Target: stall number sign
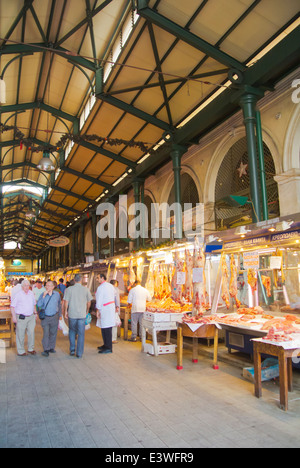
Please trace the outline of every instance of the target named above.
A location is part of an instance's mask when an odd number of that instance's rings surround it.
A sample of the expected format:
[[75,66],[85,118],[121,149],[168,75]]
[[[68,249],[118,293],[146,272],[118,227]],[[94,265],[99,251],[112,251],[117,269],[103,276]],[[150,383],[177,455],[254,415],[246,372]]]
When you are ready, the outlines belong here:
[[255,252],[245,252],[243,255],[243,264],[245,269],[259,269],[259,253]]

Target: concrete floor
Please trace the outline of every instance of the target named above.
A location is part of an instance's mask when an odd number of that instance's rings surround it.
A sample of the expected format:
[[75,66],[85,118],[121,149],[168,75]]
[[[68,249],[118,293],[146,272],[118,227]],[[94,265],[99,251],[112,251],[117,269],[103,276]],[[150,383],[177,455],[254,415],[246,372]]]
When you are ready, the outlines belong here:
[[184,449],[193,448],[300,447],[300,384],[299,371],[295,371],[295,390],[289,396],[289,412],[284,412],[278,408],[279,390],[278,383],[268,382],[263,384],[263,397],[259,400],[253,396],[253,384],[241,378],[242,369],[227,362],[221,362],[219,371],[212,370],[212,362],[207,355],[201,356],[198,364],[192,364],[190,350],[184,350],[183,371],[176,371],[176,354],[154,357],[139,352],[142,344],[125,342],[121,338],[112,355],[98,355],[96,348],[102,344],[100,330],[94,326],[86,333],[86,347],[83,359],[71,358],[68,353],[68,340],[59,331],[56,354],[44,359],[41,355],[41,329],[38,325],[36,332],[36,344],[37,356],[17,357],[15,349],[7,349],[6,364],[0,364],[0,448],[179,448]]

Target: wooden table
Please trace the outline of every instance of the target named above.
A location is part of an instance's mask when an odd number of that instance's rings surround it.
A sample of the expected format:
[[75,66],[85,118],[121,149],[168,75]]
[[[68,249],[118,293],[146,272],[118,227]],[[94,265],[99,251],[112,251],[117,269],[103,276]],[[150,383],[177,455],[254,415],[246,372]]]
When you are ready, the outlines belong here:
[[285,349],[281,346],[274,343],[268,343],[261,341],[253,341],[254,355],[254,368],[255,390],[255,396],[260,399],[262,395],[261,366],[261,353],[278,357],[279,364],[280,394],[280,408],[287,412],[288,408],[288,392],[293,390],[292,358],[300,354],[300,349],[296,348],[292,349]]
[[2,339],[1,336],[2,334],[3,338],[3,339],[7,338],[7,334],[10,341],[10,347],[14,347],[14,325],[12,317],[10,308],[0,308],[0,319],[4,319],[9,322],[8,326],[5,328],[0,327],[0,339]]
[[182,371],[183,367],[182,363],[183,361],[183,337],[193,337],[193,345],[192,362],[197,364],[198,360],[198,338],[214,339],[214,360],[213,369],[219,369],[218,362],[218,339],[219,335],[217,326],[213,324],[200,326],[194,333],[186,323],[177,323],[178,328],[177,331],[177,369]]

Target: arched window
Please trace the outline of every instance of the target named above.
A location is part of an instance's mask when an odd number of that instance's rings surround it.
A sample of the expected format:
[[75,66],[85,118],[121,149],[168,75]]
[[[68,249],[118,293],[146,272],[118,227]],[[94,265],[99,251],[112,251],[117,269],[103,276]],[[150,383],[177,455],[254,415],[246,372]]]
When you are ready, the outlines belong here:
[[[195,183],[192,177],[186,173],[181,174],[181,199],[182,205],[189,203],[193,204],[193,209],[200,201],[198,191]],[[168,200],[168,204],[171,205],[175,202],[175,185],[173,184]]]
[[[215,198],[216,224],[218,229],[234,227],[237,224],[246,224],[252,221],[252,206],[248,204],[244,206],[234,206],[228,201],[227,197],[232,196],[242,196],[251,199],[249,170],[248,165],[247,139],[244,137],[235,143],[227,153],[222,163],[218,173],[215,190]],[[263,144],[267,185],[269,214],[270,218],[279,216],[279,202],[278,187],[274,177],[276,174],[274,162],[271,152],[265,143]],[[260,188],[260,181],[257,182]]]

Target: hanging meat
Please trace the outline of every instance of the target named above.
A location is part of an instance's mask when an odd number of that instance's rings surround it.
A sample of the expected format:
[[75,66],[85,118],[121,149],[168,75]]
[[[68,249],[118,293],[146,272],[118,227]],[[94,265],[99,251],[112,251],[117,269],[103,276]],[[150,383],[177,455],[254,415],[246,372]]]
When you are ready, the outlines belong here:
[[231,255],[230,268],[231,276],[230,280],[229,289],[230,296],[235,299],[236,304],[237,308],[241,308],[241,303],[238,299],[237,297],[238,291],[237,283],[238,273],[237,265],[233,254]]
[[134,261],[130,260],[129,267],[129,286],[128,290],[130,290],[133,286],[136,280],[136,276],[133,267],[133,262]]
[[171,293],[171,287],[169,281],[169,276],[168,267],[165,265],[163,265],[162,268],[162,284],[163,294],[163,298],[167,298],[170,297]]
[[183,285],[181,284],[177,284],[178,282],[178,273],[183,272],[184,272],[184,260],[181,259],[178,252],[176,250],[175,255],[175,265],[174,272],[171,285],[172,297],[172,299],[176,302],[180,302],[182,301],[183,293]]
[[262,275],[261,277],[262,283],[265,288],[267,293],[267,297],[271,297],[272,296],[271,287],[271,278],[267,276]]
[[187,248],[185,253],[186,263],[186,282],[184,295],[187,302],[192,302],[193,294],[193,274],[194,260],[193,256]]
[[[283,254],[282,250],[278,249],[277,249],[273,256],[282,257],[281,268],[281,277],[282,285],[286,284],[285,283],[285,276],[283,266]],[[274,269],[274,281],[275,287],[277,290],[278,286],[278,274],[279,270]]]
[[230,307],[230,298],[228,285],[229,279],[229,271],[227,266],[226,257],[223,253],[221,259],[221,263],[222,283],[222,298],[226,305],[227,309],[231,308]]
[[153,297],[155,296],[155,292],[154,273],[154,261],[151,261],[149,267],[148,275],[145,287],[149,292],[152,298]]
[[195,282],[193,285],[193,301],[192,299],[193,307],[193,316],[203,314],[206,310],[207,303],[206,296],[206,291],[205,268],[205,255],[203,249],[201,248],[196,240],[195,244],[194,255],[194,268],[202,269],[203,273],[202,282]]
[[250,285],[253,295],[257,288],[257,280],[256,271],[253,269],[249,269],[248,272],[248,284]]

